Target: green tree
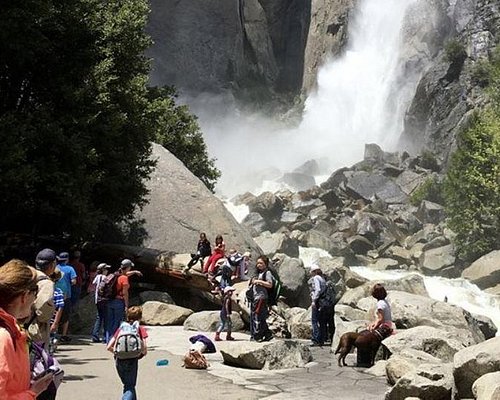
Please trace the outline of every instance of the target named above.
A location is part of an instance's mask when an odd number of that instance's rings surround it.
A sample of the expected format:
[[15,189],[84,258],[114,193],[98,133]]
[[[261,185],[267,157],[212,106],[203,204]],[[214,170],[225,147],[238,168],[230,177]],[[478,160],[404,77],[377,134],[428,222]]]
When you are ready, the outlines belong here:
[[[47,0],[19,0],[14,2],[2,2],[0,8],[0,140],[2,144],[0,152],[0,229],[29,233],[36,237],[42,234],[69,235],[76,239],[125,238],[119,231],[124,229],[136,236],[140,230],[133,220],[134,209],[144,205],[146,192],[144,181],[154,165],[150,158],[150,143],[177,113],[181,113],[180,119],[188,119],[186,110],[176,107],[171,95],[161,92],[153,100],[147,88],[149,63],[143,53],[151,43],[144,31],[149,8],[146,0]],[[200,151],[207,162],[206,149],[197,127],[190,125],[198,135],[192,138],[192,142],[201,142]],[[203,164],[197,171],[203,176]],[[216,175],[206,181],[214,183]],[[157,106],[164,101],[164,108]]]
[[160,144],[166,148],[185,164],[188,169],[201,180],[213,192],[216,181],[220,176],[220,171],[216,168],[214,159],[209,159],[205,142],[204,141],[196,117],[189,113],[188,107],[184,105],[176,105],[175,100],[177,96],[176,92],[172,87],[155,88],[149,89],[150,109],[150,116],[152,120],[156,121],[156,128],[154,141]]
[[470,126],[459,135],[457,143],[458,147],[452,157],[449,169],[445,180],[444,191],[446,208],[449,218],[449,225],[457,234],[455,242],[460,257],[467,261],[472,261],[492,250],[500,248],[500,66],[500,47],[496,48],[488,62],[480,62],[481,82],[486,85],[485,92],[489,99],[489,103],[483,110],[476,112],[471,121]]

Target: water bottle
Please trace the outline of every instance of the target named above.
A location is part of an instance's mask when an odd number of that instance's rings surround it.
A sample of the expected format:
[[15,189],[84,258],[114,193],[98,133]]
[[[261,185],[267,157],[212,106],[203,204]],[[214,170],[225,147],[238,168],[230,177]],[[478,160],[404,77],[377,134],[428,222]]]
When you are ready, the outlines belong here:
[[159,359],[161,360],[157,360],[156,365],[156,366],[160,367],[161,366],[167,366],[169,364],[169,360],[165,359]]

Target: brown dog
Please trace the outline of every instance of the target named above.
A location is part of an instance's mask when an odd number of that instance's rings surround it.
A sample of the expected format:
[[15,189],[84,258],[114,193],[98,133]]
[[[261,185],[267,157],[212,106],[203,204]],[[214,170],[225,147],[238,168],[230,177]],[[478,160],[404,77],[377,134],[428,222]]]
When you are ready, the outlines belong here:
[[340,338],[338,346],[334,354],[340,354],[338,358],[338,366],[347,365],[345,359],[347,355],[351,352],[353,346],[357,348],[358,356],[358,360],[361,358],[360,355],[366,355],[370,367],[374,364],[375,357],[381,342],[380,337],[371,331],[365,330],[358,333],[356,332],[348,332],[343,334]]

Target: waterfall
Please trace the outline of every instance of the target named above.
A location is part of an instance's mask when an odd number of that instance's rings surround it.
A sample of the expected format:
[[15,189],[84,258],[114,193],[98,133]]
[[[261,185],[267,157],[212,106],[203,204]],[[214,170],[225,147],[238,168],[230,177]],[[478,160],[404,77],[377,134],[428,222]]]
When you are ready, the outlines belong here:
[[[318,90],[307,99],[302,123],[297,136],[298,142],[304,144],[306,139],[310,151],[309,158],[316,158],[334,153],[332,166],[336,168],[351,164],[362,159],[365,143],[375,142],[387,150],[394,150],[403,125],[404,113],[409,100],[407,90],[394,90],[400,85],[401,73],[400,53],[404,45],[401,41],[401,34],[405,13],[414,0],[364,0],[359,3],[359,8],[349,23],[349,41],[344,54],[341,58],[328,62],[318,73]],[[414,84],[415,77],[405,76],[406,84]]]
[[365,143],[377,142],[386,150],[394,150],[403,125],[404,114],[413,94],[418,77],[418,72],[405,67],[405,61],[400,59],[404,49],[402,29],[408,7],[417,0],[360,0],[350,16],[348,38],[343,54],[328,60],[319,70],[316,90],[306,100],[302,121],[297,128],[288,129],[278,122],[257,114],[250,115],[237,108],[231,99],[204,95],[188,101],[198,117],[211,154],[217,158],[217,164],[223,173],[217,189],[220,194],[230,196],[247,191],[258,192],[280,188],[271,182],[310,159],[323,159],[328,175],[334,169],[352,164],[362,159]]

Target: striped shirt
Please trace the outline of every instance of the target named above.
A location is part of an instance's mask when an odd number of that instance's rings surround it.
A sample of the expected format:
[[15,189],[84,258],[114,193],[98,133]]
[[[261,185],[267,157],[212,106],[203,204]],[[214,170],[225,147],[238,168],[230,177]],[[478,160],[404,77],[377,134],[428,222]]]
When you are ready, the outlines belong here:
[[64,295],[61,289],[59,288],[55,288],[54,293],[53,300],[55,308],[55,312],[52,317],[50,321],[51,326],[55,319],[55,316],[58,310],[64,308]]

